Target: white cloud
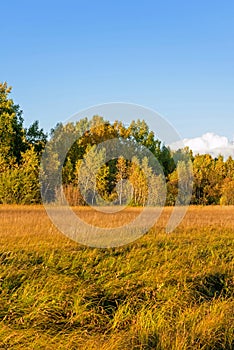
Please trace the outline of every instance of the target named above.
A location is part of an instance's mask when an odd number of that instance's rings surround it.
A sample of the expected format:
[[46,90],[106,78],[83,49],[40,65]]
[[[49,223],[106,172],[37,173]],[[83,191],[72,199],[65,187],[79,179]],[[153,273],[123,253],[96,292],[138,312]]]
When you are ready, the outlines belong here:
[[[184,139],[183,142],[184,146],[188,146],[193,152],[195,154],[206,154],[206,153],[210,154],[214,157],[216,157],[220,155],[220,154],[223,155],[225,159],[231,156],[234,158],[234,143],[229,141],[227,137],[223,136],[220,136],[210,132],[199,137],[188,139]],[[174,150],[180,148],[181,148],[181,143],[177,142],[169,146]]]

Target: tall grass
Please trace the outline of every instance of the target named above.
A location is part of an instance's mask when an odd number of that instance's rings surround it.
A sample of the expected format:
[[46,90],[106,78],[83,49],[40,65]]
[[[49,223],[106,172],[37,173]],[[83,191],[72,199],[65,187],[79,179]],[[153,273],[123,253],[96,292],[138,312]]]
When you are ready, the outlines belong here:
[[[0,349],[76,349],[87,350],[172,349],[176,350],[191,349],[234,349],[234,256],[234,207],[191,207],[181,225],[171,234],[164,234],[164,226],[171,212],[170,207],[165,209],[158,223],[142,238],[124,247],[108,249],[101,249],[84,247],[70,240],[57,231],[51,223],[42,207],[0,206]],[[94,215],[90,209],[75,209],[86,220],[100,221],[101,226],[108,226],[109,216],[105,221],[99,212]],[[139,209],[130,209],[124,214],[130,218],[136,215]]]

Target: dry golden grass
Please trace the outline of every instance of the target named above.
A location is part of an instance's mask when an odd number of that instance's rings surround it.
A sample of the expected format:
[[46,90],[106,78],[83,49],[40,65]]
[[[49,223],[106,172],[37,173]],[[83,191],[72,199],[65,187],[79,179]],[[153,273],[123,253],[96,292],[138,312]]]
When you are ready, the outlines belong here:
[[[172,234],[166,234],[164,229],[173,208],[165,208],[158,222],[145,236],[129,245],[117,248],[103,249],[84,247],[62,235],[51,223],[42,206],[0,206],[0,294],[0,349],[86,349],[95,350],[164,349],[168,350],[199,349],[234,349],[234,259],[233,255],[234,241],[234,207],[190,207],[183,221]],[[74,208],[75,212],[86,221],[102,227],[109,227],[110,223],[119,226],[122,220],[131,220],[139,214],[140,209],[134,208],[126,209],[121,215],[100,213],[87,208]]]

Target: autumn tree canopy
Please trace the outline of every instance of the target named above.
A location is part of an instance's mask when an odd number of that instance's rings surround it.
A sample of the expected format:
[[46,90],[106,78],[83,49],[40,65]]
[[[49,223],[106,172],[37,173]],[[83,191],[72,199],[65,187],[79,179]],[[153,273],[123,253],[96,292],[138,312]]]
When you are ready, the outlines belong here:
[[[48,170],[44,175],[49,179],[55,177],[56,173],[61,173],[62,181],[62,189],[51,186],[49,180],[46,188],[42,188],[49,201],[53,201],[62,190],[68,201],[72,205],[100,204],[105,203],[120,205],[125,204],[136,206],[153,205],[173,205],[177,203],[182,205],[188,201],[187,195],[188,189],[193,191],[191,203],[203,205],[216,204],[233,205],[234,177],[234,160],[230,157],[226,160],[221,156],[214,158],[208,154],[194,156],[191,151],[187,148],[173,152],[160,141],[144,120],[134,120],[127,126],[117,120],[112,124],[101,116],[96,115],[90,120],[84,118],[74,123],[63,124],[59,123],[51,131],[47,150],[48,156],[45,160],[44,166]],[[29,129],[24,127],[23,113],[19,106],[10,98],[11,88],[5,83],[0,83],[0,203],[20,203],[24,204],[37,203],[41,201],[39,178],[39,172],[43,173],[43,163],[41,167],[41,156],[49,138],[40,127],[38,121],[33,122]],[[101,142],[118,139],[125,149],[130,142],[133,150],[138,148],[138,152],[129,159],[124,153],[105,161],[105,150],[99,147]],[[146,157],[140,147],[147,149],[157,160],[161,171],[155,173],[151,159]],[[193,189],[189,188],[191,184],[191,165],[193,169]],[[183,185],[178,193],[179,180],[183,178]],[[192,165],[186,162],[186,158],[192,160]]]

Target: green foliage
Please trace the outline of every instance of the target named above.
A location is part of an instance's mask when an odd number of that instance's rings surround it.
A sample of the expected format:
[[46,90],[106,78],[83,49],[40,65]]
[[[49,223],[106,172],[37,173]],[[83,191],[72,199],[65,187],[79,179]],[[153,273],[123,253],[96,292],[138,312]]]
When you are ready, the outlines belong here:
[[27,129],[26,130],[26,138],[28,146],[31,147],[33,146],[35,151],[40,156],[45,146],[47,140],[47,136],[42,129],[39,128],[39,123],[40,122],[36,121]]
[[40,201],[39,181],[38,177],[39,173],[39,168],[40,156],[46,142],[46,136],[41,128],[39,130],[39,125],[37,121],[32,124],[28,130],[24,129],[23,124],[22,112],[19,106],[14,104],[13,100],[8,97],[12,89],[5,83],[0,83],[0,203],[22,203],[20,204],[36,203]]
[[40,200],[39,175],[39,160],[33,148],[23,153],[21,163],[20,165],[15,165],[9,168],[5,171],[0,173],[0,203],[7,204],[29,204],[38,203]]
[[19,105],[15,105],[12,99],[10,99],[8,95],[10,94],[11,88],[5,83],[0,83],[0,147],[1,159],[0,163],[1,167],[0,171],[13,164],[14,162],[19,163],[21,159],[21,152],[25,150],[26,147],[25,134],[23,127],[22,111],[20,109]]
[[[208,205],[213,204],[233,204],[233,194],[232,183],[234,176],[234,160],[230,157],[225,161],[222,156],[214,159],[210,154],[192,156],[192,152],[187,148],[173,152],[157,139],[144,120],[132,121],[128,127],[116,120],[113,124],[105,120],[102,116],[94,115],[91,120],[84,118],[77,122],[64,125],[60,123],[51,131],[51,139],[43,158],[41,177],[43,181],[42,192],[48,202],[54,201],[59,196],[62,201],[62,188],[59,180],[62,172],[62,183],[66,198],[70,204],[85,204],[85,200],[92,204],[111,203],[120,204],[128,203],[134,206],[155,205],[162,205],[166,195],[166,203],[170,205],[179,204],[183,205],[188,204],[188,194],[191,184],[191,176],[190,161],[193,163],[194,182],[192,204]],[[0,203],[35,203],[40,202],[38,179],[40,159],[46,144],[47,136],[36,121],[27,129],[23,127],[22,111],[9,97],[11,90],[6,83],[0,83]],[[124,144],[131,143],[132,150],[137,150],[138,157],[131,161],[120,154],[118,159],[109,159],[106,163],[103,151],[98,150],[98,144],[110,139],[117,139]],[[143,149],[148,149],[158,161],[163,173],[155,169],[152,159],[146,160]],[[83,160],[86,166],[79,167]],[[29,153],[33,157],[30,164]],[[36,165],[36,170],[32,166],[33,161]]]
[[[190,200],[190,199],[187,194],[192,192],[192,181],[191,177],[192,171],[192,163],[188,163],[182,160],[179,160],[177,164],[177,168],[168,176],[167,190],[167,204],[170,205],[175,205],[175,203],[178,205],[188,205]],[[180,184],[179,182],[180,179]]]
[[[77,190],[78,199],[81,193],[89,203],[101,203],[103,198],[106,204],[111,203],[119,204],[131,202],[134,206],[146,204],[149,193],[148,187],[151,187],[150,200],[148,198],[148,204],[154,205],[162,202],[159,194],[162,184],[162,176],[158,179],[152,169],[152,164],[148,164],[144,166],[144,162],[141,158],[140,144],[147,148],[157,157],[167,149],[164,145],[162,152],[160,148],[161,142],[155,138],[154,133],[150,131],[145,121],[136,120],[131,123],[129,127],[125,127],[121,122],[116,121],[112,124],[101,117],[96,115],[89,122],[86,118],[74,123],[69,123],[65,125],[58,124],[52,132],[53,138],[50,145],[52,152],[57,155],[60,166],[65,156],[65,160],[62,172],[63,182],[67,189],[67,185],[71,184],[74,187],[68,186],[73,191]],[[122,142],[131,142],[132,149],[139,149],[139,159],[134,158],[139,164],[138,168],[134,167],[132,163],[121,156],[117,159],[112,159],[105,163],[105,156],[95,150],[99,143],[113,139],[118,139]],[[171,152],[167,150],[168,158],[172,159]],[[166,155],[160,158],[164,159],[166,165]],[[164,169],[166,174],[169,171]],[[66,149],[70,149],[67,154]],[[81,168],[82,161],[84,162]]]

